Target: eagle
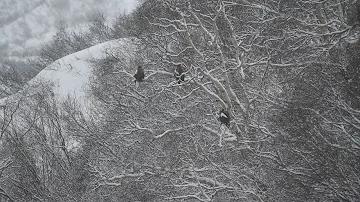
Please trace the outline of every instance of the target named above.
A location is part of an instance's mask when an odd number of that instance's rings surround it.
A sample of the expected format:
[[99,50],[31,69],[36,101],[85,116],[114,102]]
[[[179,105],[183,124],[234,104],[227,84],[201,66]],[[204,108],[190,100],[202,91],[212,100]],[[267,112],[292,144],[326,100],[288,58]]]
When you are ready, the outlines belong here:
[[183,81],[185,81],[185,76],[184,71],[181,64],[178,64],[174,71],[174,75],[179,84]]
[[221,123],[222,124],[227,125],[225,126],[230,127],[230,117],[228,111],[227,111],[222,108],[221,110],[220,108],[219,115],[219,120]]
[[143,70],[142,66],[137,66],[137,69],[135,74],[134,76],[135,80],[136,78],[135,83],[138,82],[142,82],[145,76],[144,74],[144,70]]

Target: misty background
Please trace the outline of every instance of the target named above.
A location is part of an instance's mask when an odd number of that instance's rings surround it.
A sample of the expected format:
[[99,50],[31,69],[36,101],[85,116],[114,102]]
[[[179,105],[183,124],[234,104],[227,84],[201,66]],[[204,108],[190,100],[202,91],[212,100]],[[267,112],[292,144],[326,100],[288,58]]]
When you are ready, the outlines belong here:
[[98,1],[94,0],[73,1],[67,0],[24,0],[20,1],[12,0],[1,0],[0,5],[0,40],[1,62],[8,60],[17,61],[23,59],[25,53],[34,54],[38,48],[39,44],[49,41],[56,32],[56,25],[61,21],[66,22],[71,29],[80,29],[86,25],[86,21],[88,17],[95,13],[106,13],[110,24],[115,18],[124,13],[129,13],[135,6],[135,0],[125,0],[121,1],[117,0]]

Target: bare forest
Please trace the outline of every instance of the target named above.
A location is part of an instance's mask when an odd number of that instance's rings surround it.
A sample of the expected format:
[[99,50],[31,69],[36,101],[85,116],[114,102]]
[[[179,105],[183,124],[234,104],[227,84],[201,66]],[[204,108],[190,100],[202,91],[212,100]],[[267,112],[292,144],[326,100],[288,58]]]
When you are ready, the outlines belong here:
[[91,75],[88,85],[86,104],[74,95],[61,100],[54,96],[53,88],[57,83],[40,82],[35,85],[24,85],[28,81],[11,67],[1,72],[0,80],[9,91],[0,91],[6,99],[0,102],[0,202],[54,202],[58,201],[71,202],[136,202],[188,201],[193,202],[326,202],[341,201],[356,202],[360,199],[360,2],[356,0],[142,0],[131,14],[122,14],[112,23],[108,23],[106,13],[96,13],[89,17],[84,30],[69,30],[65,22],[59,22],[56,33],[50,42],[42,45],[39,56],[28,60],[27,65],[38,72],[61,58],[102,43],[111,44],[121,40],[123,45],[107,49],[104,57],[91,60]]

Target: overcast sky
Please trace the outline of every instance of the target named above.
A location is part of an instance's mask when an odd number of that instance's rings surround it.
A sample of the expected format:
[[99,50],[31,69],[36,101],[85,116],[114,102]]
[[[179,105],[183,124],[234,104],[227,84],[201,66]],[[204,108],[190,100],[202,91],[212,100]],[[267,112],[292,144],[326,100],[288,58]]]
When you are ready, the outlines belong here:
[[137,0],[123,0],[124,2],[125,8],[126,6],[126,11],[129,12],[133,10],[131,9],[134,9],[136,5]]

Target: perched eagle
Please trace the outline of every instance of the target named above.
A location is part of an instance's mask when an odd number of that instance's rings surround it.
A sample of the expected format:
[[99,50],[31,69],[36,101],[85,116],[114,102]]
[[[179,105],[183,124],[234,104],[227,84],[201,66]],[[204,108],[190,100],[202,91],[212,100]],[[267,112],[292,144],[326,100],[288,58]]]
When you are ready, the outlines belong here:
[[183,81],[185,81],[185,76],[184,71],[181,64],[178,64],[175,70],[174,71],[174,75],[179,84]]
[[219,115],[219,120],[220,122],[228,127],[230,126],[230,118],[229,113],[222,108],[221,110],[220,108]]
[[144,74],[144,70],[143,70],[142,66],[137,66],[137,70],[134,76],[135,80],[136,78],[135,83],[136,81],[138,82],[142,82],[145,76]]

